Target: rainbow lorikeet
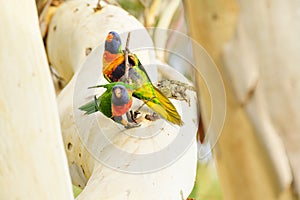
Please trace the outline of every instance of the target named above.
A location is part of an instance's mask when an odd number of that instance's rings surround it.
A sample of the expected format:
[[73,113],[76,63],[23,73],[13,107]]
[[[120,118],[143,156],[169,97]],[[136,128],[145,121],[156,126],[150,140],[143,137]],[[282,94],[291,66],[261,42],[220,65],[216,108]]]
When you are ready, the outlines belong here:
[[106,88],[106,90],[97,100],[96,95],[94,100],[80,107],[79,109],[85,111],[85,114],[91,114],[98,111],[102,112],[106,117],[111,118],[115,121],[122,124],[127,128],[137,127],[139,124],[130,123],[123,118],[123,115],[127,113],[127,111],[131,108],[132,104],[132,88],[130,85],[120,82],[113,83],[91,87],[89,88],[102,87]]
[[148,106],[162,117],[172,123],[179,125],[183,124],[181,117],[174,106],[168,98],[164,96],[160,90],[153,86],[148,75],[146,71],[135,54],[128,53],[128,61],[130,66],[128,72],[128,79],[130,80],[125,80],[124,73],[125,75],[125,55],[122,50],[121,43],[121,39],[118,33],[111,31],[108,35],[105,42],[105,50],[103,56],[103,66],[102,71],[105,78],[110,82],[119,82],[117,81],[127,82],[134,88],[133,92],[133,96],[139,99],[144,101]]

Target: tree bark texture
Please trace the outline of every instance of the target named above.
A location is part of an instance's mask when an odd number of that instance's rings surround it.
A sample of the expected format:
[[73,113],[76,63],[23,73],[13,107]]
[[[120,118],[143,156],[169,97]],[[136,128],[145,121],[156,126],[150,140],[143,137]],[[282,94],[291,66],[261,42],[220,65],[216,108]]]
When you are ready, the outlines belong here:
[[[299,14],[299,2],[278,0],[270,2],[266,0],[258,2],[243,0],[239,1],[227,0],[223,1],[217,0],[211,1],[204,0],[200,1],[185,1],[187,14],[192,37],[198,41],[210,54],[218,66],[224,80],[227,97],[227,115],[225,125],[219,141],[215,149],[218,171],[225,199],[296,199],[300,192],[300,176],[299,172],[300,158],[300,137],[299,133],[300,125],[300,108],[299,104],[300,94],[299,68],[300,58],[297,54],[300,49],[298,38],[300,33]],[[205,103],[203,103],[202,110],[207,111]],[[207,95],[202,99],[210,99]],[[202,59],[195,55],[196,59]]]

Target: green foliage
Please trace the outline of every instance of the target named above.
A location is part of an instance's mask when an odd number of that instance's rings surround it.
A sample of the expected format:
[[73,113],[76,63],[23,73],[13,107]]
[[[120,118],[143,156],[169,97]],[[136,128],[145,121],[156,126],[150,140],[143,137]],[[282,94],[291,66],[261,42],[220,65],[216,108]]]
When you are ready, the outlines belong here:
[[118,2],[123,9],[124,9],[134,16],[139,19],[142,16],[144,11],[144,7],[139,0],[118,0]]
[[81,188],[74,185],[72,185],[73,193],[74,197],[76,198],[82,191],[82,189]]
[[205,199],[214,200],[223,200],[221,188],[217,177],[214,161],[212,160],[208,162],[210,163],[205,163],[205,164],[198,162],[197,171],[197,175],[195,185],[193,190],[189,197],[190,198],[197,200],[207,200]]

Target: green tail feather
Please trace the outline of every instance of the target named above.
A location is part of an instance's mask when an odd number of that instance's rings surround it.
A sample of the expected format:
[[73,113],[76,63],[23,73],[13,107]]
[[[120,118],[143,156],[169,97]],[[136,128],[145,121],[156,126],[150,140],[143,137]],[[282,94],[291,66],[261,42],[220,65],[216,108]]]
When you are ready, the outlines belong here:
[[[149,108],[153,107],[153,110],[172,123],[182,126],[183,124],[183,122],[180,115],[177,111],[175,107],[172,103],[160,90],[155,87],[154,88],[155,94],[160,103],[155,105],[156,104],[153,102],[149,103],[145,103],[151,107]],[[152,104],[154,103],[154,105]]]
[[86,112],[84,114],[88,115],[98,111],[96,108],[95,102],[93,101],[91,101],[86,104],[78,108],[81,110]]

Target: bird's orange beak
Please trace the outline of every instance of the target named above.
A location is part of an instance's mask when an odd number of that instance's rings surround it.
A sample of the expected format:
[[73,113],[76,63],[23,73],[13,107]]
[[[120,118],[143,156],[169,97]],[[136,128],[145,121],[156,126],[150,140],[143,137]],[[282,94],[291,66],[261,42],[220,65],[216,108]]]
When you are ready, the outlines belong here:
[[116,88],[115,91],[115,95],[117,98],[121,98],[122,94],[122,92],[120,88]]
[[111,42],[111,41],[113,37],[114,36],[110,33],[109,33],[106,38],[106,41]]

